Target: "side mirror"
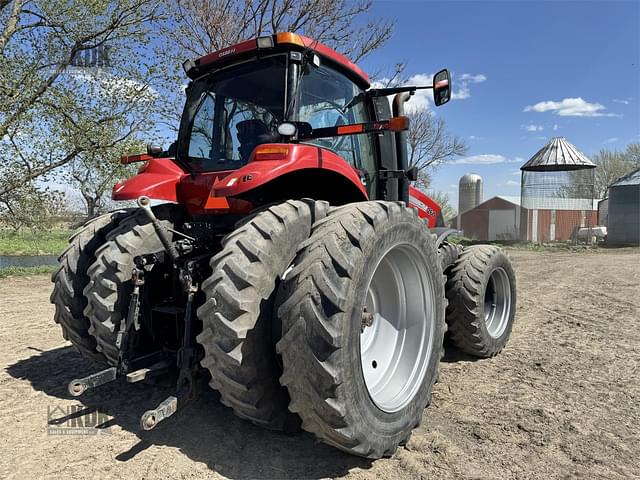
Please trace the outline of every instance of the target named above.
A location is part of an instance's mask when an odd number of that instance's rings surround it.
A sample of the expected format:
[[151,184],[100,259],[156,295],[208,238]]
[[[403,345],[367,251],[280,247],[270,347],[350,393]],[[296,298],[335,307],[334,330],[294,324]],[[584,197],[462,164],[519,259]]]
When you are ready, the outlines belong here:
[[406,170],[406,178],[410,181],[416,181],[418,178],[418,172],[419,174],[418,167],[414,166]]
[[446,103],[450,100],[451,94],[451,82],[449,73],[447,69],[443,69],[436,74],[433,79],[433,92],[435,105],[438,106],[442,105]]

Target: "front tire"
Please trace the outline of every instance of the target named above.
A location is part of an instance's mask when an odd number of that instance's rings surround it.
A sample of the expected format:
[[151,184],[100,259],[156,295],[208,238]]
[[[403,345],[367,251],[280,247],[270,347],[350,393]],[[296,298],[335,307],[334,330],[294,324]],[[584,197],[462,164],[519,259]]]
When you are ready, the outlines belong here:
[[291,398],[290,410],[301,415],[303,428],[327,443],[349,453],[370,458],[390,456],[420,422],[425,407],[430,403],[432,386],[436,380],[442,349],[445,310],[444,283],[435,240],[415,211],[399,203],[377,202],[361,202],[336,209],[315,225],[311,238],[304,244],[278,294],[278,313],[282,323],[282,338],[276,346],[283,363],[282,385],[286,386]]
[[446,295],[448,299],[447,318],[451,341],[457,348],[468,354],[483,358],[493,357],[504,348],[510,335],[515,317],[516,305],[516,277],[510,261],[502,249],[491,245],[477,245],[465,248],[455,264],[448,272],[448,278]]

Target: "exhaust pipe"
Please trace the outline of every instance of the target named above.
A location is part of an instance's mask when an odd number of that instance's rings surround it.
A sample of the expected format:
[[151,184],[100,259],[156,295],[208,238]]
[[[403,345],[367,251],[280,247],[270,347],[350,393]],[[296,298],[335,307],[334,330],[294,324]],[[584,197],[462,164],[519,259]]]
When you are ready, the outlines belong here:
[[[396,153],[398,165],[397,166],[398,170],[405,172],[408,170],[407,137],[406,129],[395,133],[395,139]],[[404,116],[404,103],[408,101],[413,93],[414,92],[401,92],[394,96],[392,108],[393,108],[393,117]],[[398,179],[398,189],[399,199],[409,205],[409,181],[405,175],[404,175]]]

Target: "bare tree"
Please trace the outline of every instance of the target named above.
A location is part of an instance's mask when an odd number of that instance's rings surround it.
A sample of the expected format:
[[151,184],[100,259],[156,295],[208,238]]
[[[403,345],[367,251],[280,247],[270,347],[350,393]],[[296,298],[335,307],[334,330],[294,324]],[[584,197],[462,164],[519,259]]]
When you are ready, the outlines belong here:
[[419,110],[408,115],[410,119],[410,126],[407,133],[408,155],[409,166],[417,168],[421,176],[428,177],[433,168],[454,158],[465,154],[468,147],[461,138],[450,134],[447,130],[445,120],[441,117],[437,117],[429,110]]
[[392,34],[393,22],[382,19],[371,19],[366,23],[358,22],[373,4],[373,0],[212,0],[205,2],[198,0],[176,0],[172,8],[178,26],[168,34],[183,52],[193,56],[200,56],[250,38],[287,31],[304,34],[334,48],[357,62],[384,44]]

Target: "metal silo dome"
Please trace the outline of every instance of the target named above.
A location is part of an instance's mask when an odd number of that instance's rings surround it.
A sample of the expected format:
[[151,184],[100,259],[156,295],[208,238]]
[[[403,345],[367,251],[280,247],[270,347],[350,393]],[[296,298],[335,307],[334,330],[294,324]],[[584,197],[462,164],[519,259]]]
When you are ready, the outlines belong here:
[[483,193],[483,181],[481,177],[474,173],[467,173],[459,180],[459,215],[473,208],[482,203]]

